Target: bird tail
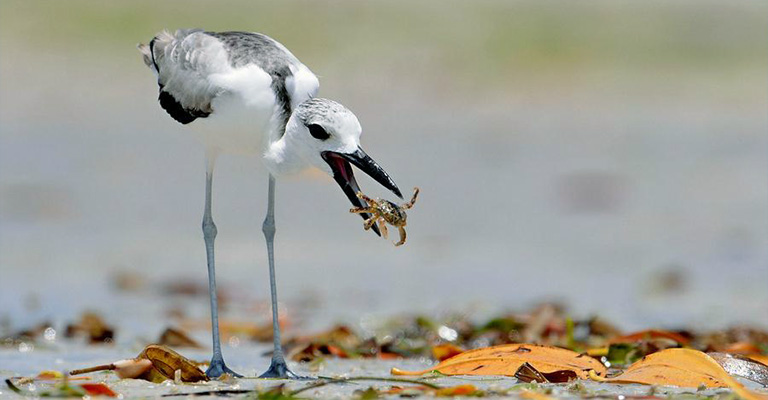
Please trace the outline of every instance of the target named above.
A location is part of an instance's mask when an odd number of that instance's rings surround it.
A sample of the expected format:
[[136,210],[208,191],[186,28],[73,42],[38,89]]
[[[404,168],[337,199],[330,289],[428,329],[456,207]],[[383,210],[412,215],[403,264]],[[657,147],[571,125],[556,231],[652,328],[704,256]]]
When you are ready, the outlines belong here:
[[142,54],[144,63],[157,74],[159,72],[158,59],[164,56],[165,52],[165,47],[171,44],[175,39],[174,35],[166,30],[163,30],[148,43],[150,44],[138,44],[137,47]]

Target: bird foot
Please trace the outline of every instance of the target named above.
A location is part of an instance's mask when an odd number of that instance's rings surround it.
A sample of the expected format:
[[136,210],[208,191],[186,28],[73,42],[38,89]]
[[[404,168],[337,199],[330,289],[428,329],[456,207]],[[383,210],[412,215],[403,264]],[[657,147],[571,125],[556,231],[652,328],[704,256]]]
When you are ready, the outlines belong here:
[[313,379],[309,377],[300,376],[290,371],[286,363],[283,359],[278,359],[272,358],[271,364],[269,368],[266,372],[259,376],[259,378],[280,379],[305,380]]
[[241,379],[243,375],[237,373],[228,368],[221,357],[212,359],[208,368],[205,373],[210,378],[215,379],[220,377],[225,373]]

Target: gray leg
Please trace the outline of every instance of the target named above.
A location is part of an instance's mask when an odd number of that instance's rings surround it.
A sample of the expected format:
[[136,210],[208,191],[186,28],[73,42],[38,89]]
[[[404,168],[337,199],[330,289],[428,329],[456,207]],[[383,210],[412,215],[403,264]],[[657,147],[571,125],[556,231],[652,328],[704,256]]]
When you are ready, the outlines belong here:
[[289,370],[285,361],[281,343],[278,314],[277,290],[276,285],[274,261],[274,239],[276,230],[275,225],[274,211],[275,187],[275,179],[270,173],[269,178],[268,207],[266,216],[262,228],[266,241],[268,255],[270,282],[271,297],[273,324],[273,336],[274,350],[270,367],[260,378],[278,378],[299,379],[299,377]]
[[211,378],[219,378],[223,373],[228,373],[238,377],[242,376],[229,369],[224,362],[221,350],[218,320],[218,309],[216,289],[215,274],[214,242],[217,234],[217,229],[212,218],[211,207],[211,200],[213,172],[216,154],[209,154],[206,175],[206,183],[205,206],[202,227],[206,247],[209,282],[209,290],[211,310],[213,353],[212,359],[209,367],[206,371],[206,375]]

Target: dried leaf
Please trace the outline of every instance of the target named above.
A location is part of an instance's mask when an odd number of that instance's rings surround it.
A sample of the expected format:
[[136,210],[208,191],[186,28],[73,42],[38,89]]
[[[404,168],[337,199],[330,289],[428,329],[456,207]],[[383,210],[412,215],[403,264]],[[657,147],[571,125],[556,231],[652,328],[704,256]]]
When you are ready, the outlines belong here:
[[435,359],[439,361],[443,361],[447,359],[457,355],[465,351],[461,348],[455,345],[446,343],[447,344],[442,344],[432,347],[432,354]]
[[626,335],[613,338],[609,342],[610,344],[619,343],[631,343],[645,340],[662,338],[674,341],[682,345],[687,345],[690,341],[689,339],[677,333],[663,330],[645,330]]
[[722,350],[727,353],[744,354],[760,354],[761,352],[760,348],[753,344],[753,343],[741,341],[741,342],[732,343]]
[[104,320],[97,314],[93,312],[84,312],[81,316],[80,321],[74,324],[67,325],[65,337],[70,338],[82,334],[86,334],[91,344],[99,343],[111,343],[114,338],[114,328],[108,326]]
[[99,396],[116,397],[119,395],[110,388],[110,387],[103,383],[84,383],[79,385],[87,394],[94,396]]
[[545,383],[549,381],[540,372],[533,367],[528,363],[524,362],[519,368],[514,375],[514,377],[521,381],[528,383],[532,382],[541,383]]
[[593,371],[598,376],[604,376],[606,372],[605,366],[593,358],[565,349],[555,347],[530,344],[510,344],[490,347],[467,351],[440,363],[435,367],[421,371],[404,371],[394,368],[390,372],[395,375],[421,375],[429,372],[436,371],[446,375],[500,375],[513,376],[524,362],[528,362],[537,370],[544,373],[566,370],[573,371],[579,378],[586,379],[589,375],[589,371]]
[[57,380],[62,379],[64,378],[64,374],[62,372],[58,371],[48,370],[44,370],[46,371],[41,371],[36,377],[35,379],[40,380]]
[[765,386],[768,386],[768,366],[744,356],[736,355],[725,353],[706,353],[711,357],[729,374],[751,380]]
[[756,400],[760,398],[757,394],[751,392],[733,378],[712,358],[701,351],[681,348],[673,348],[651,354],[630,366],[625,372],[618,376],[606,379],[599,378],[595,380],[619,383],[635,383],[651,385],[664,385],[696,388],[703,386],[710,388],[721,388],[728,387],[735,391],[741,397],[748,400]]
[[551,383],[566,383],[578,378],[577,374],[571,370],[566,370],[556,371],[549,373],[543,373],[539,371],[530,364],[526,362],[521,365],[521,366],[515,374],[514,377],[524,382]]
[[311,343],[303,347],[293,350],[289,356],[291,360],[299,362],[310,362],[318,358],[322,358],[326,356],[334,356],[340,358],[349,358],[348,354],[342,349],[340,347],[328,344],[317,344]]
[[184,382],[190,382],[207,381],[208,379],[204,372],[194,363],[168,347],[160,345],[149,345],[139,354],[138,359],[147,359],[151,361],[153,367],[140,377],[156,383],[174,379],[176,370],[181,370],[181,380]]
[[746,357],[754,361],[756,361],[768,366],[768,355],[756,354],[748,354],[750,355],[746,355]]
[[172,328],[167,328],[161,335],[159,339],[158,344],[175,347],[182,347],[201,348],[202,346],[196,341],[190,337],[184,332],[178,329]]

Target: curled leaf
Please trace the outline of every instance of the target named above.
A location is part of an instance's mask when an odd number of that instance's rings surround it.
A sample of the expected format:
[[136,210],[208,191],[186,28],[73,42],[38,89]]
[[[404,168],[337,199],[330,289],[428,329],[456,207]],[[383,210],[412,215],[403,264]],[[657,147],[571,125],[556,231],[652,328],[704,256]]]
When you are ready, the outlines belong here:
[[712,388],[730,388],[745,400],[758,400],[760,396],[748,390],[731,376],[711,357],[701,351],[681,348],[674,348],[660,351],[647,356],[632,365],[622,374],[611,378],[596,380],[617,383],[635,383],[651,385],[664,385],[697,388],[701,386]]
[[523,382],[552,383],[567,383],[578,378],[575,372],[571,370],[564,370],[547,373],[543,373],[539,371],[530,364],[526,362],[521,365],[521,366],[513,376]]
[[530,344],[509,344],[478,349],[465,352],[446,360],[431,368],[421,371],[404,371],[394,368],[390,372],[395,375],[421,375],[429,372],[436,371],[446,375],[500,375],[513,376],[519,369],[526,362],[542,373],[549,373],[566,370],[573,371],[579,378],[586,379],[590,371],[594,371],[599,376],[604,376],[606,371],[605,366],[593,358],[565,349],[555,347]]
[[147,380],[158,383],[168,380],[174,380],[177,370],[180,370],[180,377],[182,382],[190,382],[207,381],[208,379],[204,372],[193,362],[171,349],[165,346],[159,345],[148,345],[136,359],[146,359],[152,362],[152,368],[140,377]]

